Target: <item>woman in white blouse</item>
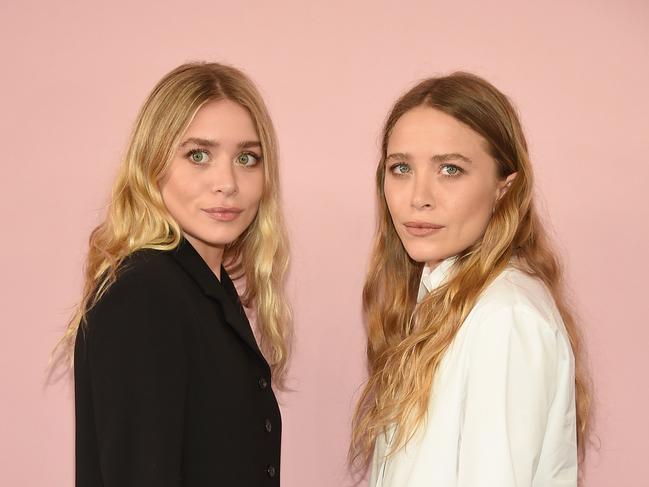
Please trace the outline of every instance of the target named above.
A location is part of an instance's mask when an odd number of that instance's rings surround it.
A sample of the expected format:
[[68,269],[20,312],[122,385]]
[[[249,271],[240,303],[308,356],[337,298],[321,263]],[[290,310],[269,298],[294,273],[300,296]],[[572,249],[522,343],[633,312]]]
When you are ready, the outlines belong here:
[[551,487],[576,486],[587,430],[590,399],[587,377],[581,357],[579,332],[564,298],[559,262],[546,237],[533,202],[532,172],[525,138],[514,108],[506,97],[485,80],[464,72],[421,82],[396,102],[384,126],[381,160],[376,175],[379,204],[379,224],[363,296],[368,328],[369,376],[354,419],[350,456],[357,465],[370,465],[370,487]]

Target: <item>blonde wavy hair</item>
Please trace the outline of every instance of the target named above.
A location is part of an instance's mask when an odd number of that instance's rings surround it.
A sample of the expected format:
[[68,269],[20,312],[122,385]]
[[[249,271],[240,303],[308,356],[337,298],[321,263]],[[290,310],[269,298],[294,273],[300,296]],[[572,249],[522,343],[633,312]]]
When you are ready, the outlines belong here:
[[[353,420],[349,459],[353,467],[363,470],[369,463],[377,437],[392,425],[398,425],[391,454],[404,446],[424,420],[431,393],[432,380],[446,351],[481,293],[510,262],[513,257],[521,270],[543,281],[552,294],[566,327],[576,362],[576,406],[579,459],[583,463],[591,405],[590,381],[582,351],[582,341],[576,321],[566,299],[560,264],[540,220],[533,201],[533,178],[526,140],[515,110],[508,98],[486,81],[472,74],[459,72],[446,76],[424,80],[398,99],[386,120],[382,136],[382,151],[376,174],[378,205],[378,223],[369,269],[363,291],[363,308],[368,327],[367,351],[369,378],[363,389]],[[417,294],[423,265],[409,258],[396,232],[386,203],[384,191],[385,161],[390,134],[398,119],[412,108],[428,106],[449,114],[475,131],[487,141],[490,154],[496,162],[500,178],[518,172],[507,193],[500,200],[482,238],[459,255],[449,280],[417,304]]]
[[140,249],[170,250],[176,248],[183,238],[182,230],[166,209],[158,185],[169,166],[185,131],[199,109],[210,101],[227,99],[238,103],[250,113],[260,139],[263,157],[264,187],[257,214],[253,222],[239,238],[227,246],[224,252],[224,266],[233,279],[245,279],[245,290],[241,298],[244,306],[253,308],[257,321],[261,348],[271,367],[274,382],[281,387],[285,376],[291,341],[290,311],[284,293],[284,282],[288,264],[287,238],[280,205],[277,140],[271,119],[261,96],[251,80],[237,68],[215,63],[188,63],[178,67],[166,75],[155,87],[146,100],[137,117],[126,154],[113,187],[112,196],[105,219],[91,234],[85,268],[85,279],[82,296],[64,335],[54,351],[53,366],[68,368],[72,362],[75,339],[80,327],[84,325],[86,314],[103,295],[115,280],[121,264],[126,257]]

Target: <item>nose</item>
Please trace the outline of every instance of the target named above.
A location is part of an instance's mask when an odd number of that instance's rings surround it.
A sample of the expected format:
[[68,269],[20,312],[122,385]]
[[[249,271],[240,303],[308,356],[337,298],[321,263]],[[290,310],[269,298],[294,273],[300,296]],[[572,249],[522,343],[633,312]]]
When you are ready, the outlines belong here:
[[230,159],[225,157],[221,160],[217,161],[210,169],[210,177],[211,191],[214,193],[221,193],[226,196],[230,196],[238,192],[238,188],[234,165]]
[[427,175],[418,175],[415,173],[412,180],[413,182],[411,202],[412,207],[419,210],[427,209],[431,209],[435,207],[435,203],[433,187],[433,180],[429,177],[424,177]]

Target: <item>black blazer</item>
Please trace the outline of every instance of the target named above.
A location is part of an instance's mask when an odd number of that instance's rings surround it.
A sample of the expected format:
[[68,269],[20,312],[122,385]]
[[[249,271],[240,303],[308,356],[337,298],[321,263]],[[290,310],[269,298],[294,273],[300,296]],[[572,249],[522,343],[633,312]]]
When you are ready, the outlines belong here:
[[281,427],[280,413],[271,385],[270,370],[257,345],[233,284],[223,268],[220,282],[188,241],[184,241],[175,251],[144,250],[136,252],[125,261],[115,282],[87,315],[87,326],[78,332],[75,349],[76,462],[76,487],[279,486]]

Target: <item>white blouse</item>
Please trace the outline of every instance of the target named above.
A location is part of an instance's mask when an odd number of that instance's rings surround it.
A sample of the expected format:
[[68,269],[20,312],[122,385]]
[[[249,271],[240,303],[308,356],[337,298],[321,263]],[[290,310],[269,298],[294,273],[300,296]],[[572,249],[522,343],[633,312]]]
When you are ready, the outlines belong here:
[[[575,487],[577,483],[577,467],[574,359],[565,327],[552,297],[543,283],[510,265],[485,290],[465,320],[442,360],[435,376],[426,419],[405,447],[385,457],[395,432],[394,426],[377,439],[370,475],[370,487]],[[432,272],[426,267],[421,278],[419,300],[445,281],[454,261],[452,257],[440,263]]]

